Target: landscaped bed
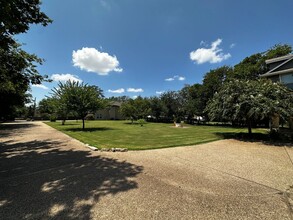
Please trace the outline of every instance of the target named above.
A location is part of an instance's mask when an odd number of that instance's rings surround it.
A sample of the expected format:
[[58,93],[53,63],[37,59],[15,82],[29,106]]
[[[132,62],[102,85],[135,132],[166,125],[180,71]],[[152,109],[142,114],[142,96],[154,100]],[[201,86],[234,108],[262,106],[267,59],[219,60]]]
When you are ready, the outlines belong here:
[[[138,124],[132,124],[128,121],[87,121],[85,131],[82,130],[82,121],[66,121],[65,125],[61,125],[61,122],[48,122],[46,123],[54,128],[63,132],[72,137],[81,141],[82,142],[98,148],[126,148],[130,150],[138,150],[162,148],[180,146],[194,145],[213,141],[223,139],[226,137],[232,137],[238,133],[247,132],[247,128],[238,128],[214,126],[204,126],[184,125],[184,127],[176,127],[172,124],[158,123],[148,123],[141,126]],[[266,129],[254,129],[253,132],[262,134],[266,132]]]

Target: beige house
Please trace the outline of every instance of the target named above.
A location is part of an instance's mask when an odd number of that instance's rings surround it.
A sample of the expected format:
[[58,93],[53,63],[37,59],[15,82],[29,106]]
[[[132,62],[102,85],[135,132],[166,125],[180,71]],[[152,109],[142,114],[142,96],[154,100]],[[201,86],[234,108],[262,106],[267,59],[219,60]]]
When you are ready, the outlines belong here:
[[114,102],[110,102],[108,106],[106,108],[99,110],[95,113],[95,119],[100,120],[121,120],[125,119],[120,112],[120,108],[122,103],[120,102],[112,101]]

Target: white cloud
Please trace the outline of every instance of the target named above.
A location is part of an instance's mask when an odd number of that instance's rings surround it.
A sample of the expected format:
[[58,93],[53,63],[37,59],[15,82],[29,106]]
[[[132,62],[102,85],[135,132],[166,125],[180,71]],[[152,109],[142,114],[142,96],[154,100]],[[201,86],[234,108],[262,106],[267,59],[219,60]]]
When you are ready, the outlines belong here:
[[229,53],[225,54],[221,52],[223,51],[220,47],[219,49],[219,45],[222,43],[222,39],[218,39],[212,43],[210,48],[198,48],[197,50],[190,52],[190,59],[198,64],[202,64],[207,62],[212,63],[218,63],[223,61],[231,57],[231,54]]
[[71,74],[53,74],[51,77],[52,80],[55,81],[62,81],[64,82],[69,80],[72,81],[80,82],[81,84],[82,80],[78,78],[79,77]]
[[173,76],[172,78],[168,78],[164,80],[166,81],[174,81],[174,80]]
[[145,91],[141,88],[136,88],[138,89],[133,88],[129,88],[128,87],[127,92],[134,92],[135,93],[142,92]]
[[237,45],[234,43],[233,42],[230,46],[231,49],[235,47]]
[[120,94],[125,92],[126,91],[122,88],[115,90],[110,90],[109,88],[108,92],[111,93],[119,93]]
[[173,80],[178,79],[180,81],[184,81],[186,78],[182,76],[175,75],[175,76],[165,79],[165,81],[175,81]]
[[34,85],[33,83],[32,87],[40,88],[43,89],[47,90],[50,89],[46,86],[42,84],[38,84]]
[[164,93],[166,91],[156,91],[156,94],[160,95]]
[[119,62],[115,55],[113,56],[112,56],[105,52],[101,52],[94,48],[83,47],[82,49],[75,51],[73,51],[72,56],[73,65],[80,68],[82,70],[84,70],[88,72],[94,72],[100,75],[107,75],[112,71],[117,72],[121,72],[124,70],[123,69],[119,67]]
[[139,96],[134,95],[136,96],[131,97],[134,99],[135,99]]

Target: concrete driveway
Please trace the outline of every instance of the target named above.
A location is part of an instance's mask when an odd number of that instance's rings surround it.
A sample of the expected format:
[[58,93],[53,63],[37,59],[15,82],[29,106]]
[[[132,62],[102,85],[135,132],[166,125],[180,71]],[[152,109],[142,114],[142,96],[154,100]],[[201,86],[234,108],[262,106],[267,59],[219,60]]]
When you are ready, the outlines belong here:
[[98,152],[90,151],[81,143],[40,122],[16,122],[1,125],[0,134],[0,219],[275,219],[293,219],[293,148],[284,146],[271,146],[258,143],[241,142],[234,140],[226,140],[194,146],[122,153]]

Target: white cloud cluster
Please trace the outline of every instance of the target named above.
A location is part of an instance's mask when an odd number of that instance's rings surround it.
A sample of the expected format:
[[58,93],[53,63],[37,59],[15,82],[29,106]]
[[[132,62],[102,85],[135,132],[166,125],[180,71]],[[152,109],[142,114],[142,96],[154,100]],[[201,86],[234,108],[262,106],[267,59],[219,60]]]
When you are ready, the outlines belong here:
[[79,77],[71,74],[53,74],[51,77],[51,78],[53,81],[57,81],[58,83],[58,81],[65,82],[70,80],[71,81],[82,82],[82,80],[78,78]]
[[47,90],[50,89],[46,86],[42,84],[33,84],[32,87],[34,87],[43,89]]
[[125,90],[124,88],[120,88],[120,89],[113,90],[109,89],[108,92],[111,93],[118,93],[120,94],[126,92],[124,91],[135,93],[143,92],[145,91],[141,88],[128,88]]
[[[218,63],[223,61],[231,57],[231,54],[229,53],[225,54],[221,52],[223,51],[220,47],[219,49],[219,45],[222,43],[222,39],[218,39],[212,43],[210,48],[198,48],[197,50],[190,52],[190,59],[198,64],[202,64],[207,62],[212,63]],[[202,41],[201,44],[202,45],[206,44]]]
[[156,94],[160,95],[164,93],[166,91],[156,91]]
[[111,93],[116,93],[120,94],[125,92],[126,91],[122,88],[114,90],[109,89],[108,92]]
[[186,78],[182,76],[175,75],[175,76],[168,78],[165,79],[165,81],[170,81],[168,82],[172,81],[176,80],[176,79],[180,81],[184,81]]
[[141,88],[136,88],[138,89],[133,88],[129,88],[128,87],[127,92],[131,92],[136,93],[145,91]]
[[88,72],[94,72],[100,75],[108,75],[110,71],[121,72],[123,71],[123,69],[119,67],[119,62],[116,56],[112,56],[105,52],[101,52],[94,48],[83,47],[82,49],[75,51],[73,51],[72,56],[72,61],[74,66],[78,67],[82,70],[84,70]]

